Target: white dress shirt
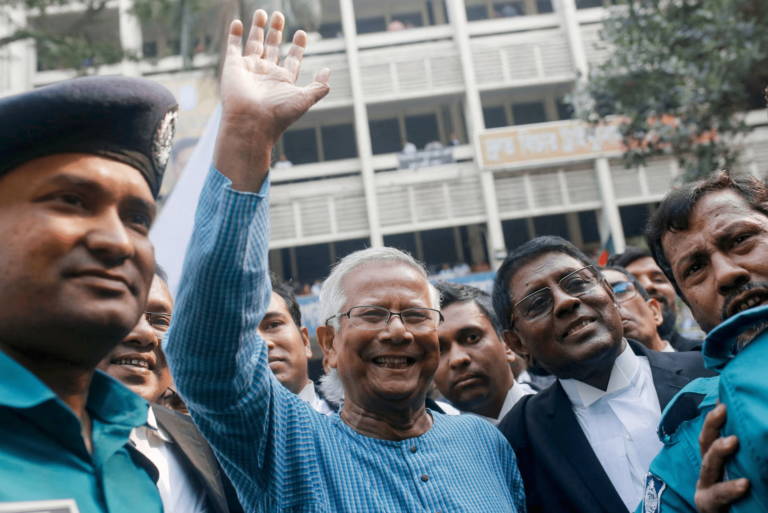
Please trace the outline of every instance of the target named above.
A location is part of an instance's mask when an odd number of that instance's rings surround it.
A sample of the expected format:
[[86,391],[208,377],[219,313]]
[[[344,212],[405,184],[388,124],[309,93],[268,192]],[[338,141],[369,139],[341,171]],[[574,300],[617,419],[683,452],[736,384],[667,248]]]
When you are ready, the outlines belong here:
[[487,421],[496,427],[506,415],[521,398],[526,395],[531,395],[537,393],[527,384],[514,381],[512,387],[510,388],[497,418],[491,418],[469,412],[461,411],[448,403],[437,401],[437,403],[446,414],[451,415],[457,415],[461,414],[474,415]]
[[611,482],[629,511],[634,511],[643,497],[646,474],[654,457],[659,453],[663,445],[656,433],[661,417],[661,409],[654,385],[648,358],[636,356],[628,344],[616,360],[613,366],[607,390],[603,391],[573,379],[559,380],[571,402],[573,410],[586,437]]
[[662,352],[677,352],[668,341],[663,341],[667,344],[666,345],[661,351]]
[[303,400],[309,404],[314,410],[321,414],[328,415],[335,413],[334,411],[325,400],[318,396],[314,387],[314,383],[310,380],[298,395]]
[[196,477],[188,474],[187,467],[180,462],[171,448],[172,440],[168,435],[158,428],[154,414],[151,407],[148,412],[148,419],[147,426],[136,428],[132,431],[130,438],[136,445],[137,449],[155,465],[159,473],[159,478],[157,484],[162,500],[165,513],[204,513],[208,511],[206,504],[206,493],[203,487],[199,485]]

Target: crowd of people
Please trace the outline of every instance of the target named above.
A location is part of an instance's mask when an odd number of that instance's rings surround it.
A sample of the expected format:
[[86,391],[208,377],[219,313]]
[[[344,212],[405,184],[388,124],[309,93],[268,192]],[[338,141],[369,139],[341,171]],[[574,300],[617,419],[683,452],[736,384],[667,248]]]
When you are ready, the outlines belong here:
[[[310,381],[307,362],[313,354],[294,291],[268,270],[270,154],[282,132],[329,92],[327,69],[305,88],[294,86],[307,38],[299,31],[282,66],[278,64],[284,17],[258,10],[242,50],[243,24],[232,23],[221,85],[223,111],[215,155],[200,199],[177,300],[170,295],[165,271],[155,263],[148,234],[174,131],[175,98],[160,85],[137,78],[83,77],[1,100],[0,148],[0,261],[0,502],[4,511],[53,511],[57,500],[74,499],[78,512],[209,512],[248,511],[341,512],[386,511],[571,512],[766,511],[766,379],[762,372],[768,348],[768,187],[755,178],[721,172],[670,191],[647,226],[648,250],[631,248],[601,268],[570,242],[555,236],[538,237],[511,251],[496,273],[492,294],[444,280],[432,285],[424,264],[394,247],[359,250],[338,261],[322,284],[318,298],[325,322],[316,332],[326,372],[318,384]],[[704,343],[674,331],[678,296],[708,335]]]

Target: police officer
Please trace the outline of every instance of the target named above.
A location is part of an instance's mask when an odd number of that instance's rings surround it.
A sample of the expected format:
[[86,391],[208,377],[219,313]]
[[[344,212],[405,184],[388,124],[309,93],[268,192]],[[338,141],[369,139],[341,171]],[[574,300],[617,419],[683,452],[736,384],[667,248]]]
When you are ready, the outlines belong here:
[[[643,502],[637,510],[644,513],[674,511],[720,511],[731,503],[730,510],[740,512],[768,511],[768,493],[764,465],[768,444],[768,405],[765,399],[768,388],[763,367],[768,357],[768,337],[763,331],[768,322],[768,273],[768,188],[753,177],[737,177],[722,171],[698,182],[691,183],[669,193],[648,225],[646,237],[655,259],[689,307],[702,328],[708,333],[703,350],[706,366],[720,372],[719,377],[696,381],[685,387],[665,411],[659,427],[659,435],[665,446],[650,467]],[[718,482],[721,466],[731,456],[725,467],[725,482]],[[720,433],[723,437],[713,442],[725,417],[725,407],[729,413]]]
[[147,422],[147,402],[95,367],[125,337],[143,313],[155,269],[154,252],[148,236],[157,197],[172,142],[177,108],[173,95],[163,87],[143,79],[87,76],[0,100],[0,299],[0,502],[44,501],[40,508],[57,512],[62,500],[73,500],[81,513],[161,512],[162,505],[155,482],[158,472],[128,441],[130,431]]

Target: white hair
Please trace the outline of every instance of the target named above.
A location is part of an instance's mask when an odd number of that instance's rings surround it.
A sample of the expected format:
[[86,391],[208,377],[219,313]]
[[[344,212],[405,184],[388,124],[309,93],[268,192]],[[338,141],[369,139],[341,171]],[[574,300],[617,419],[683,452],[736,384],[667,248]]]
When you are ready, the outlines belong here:
[[[441,301],[440,293],[428,280],[428,273],[425,266],[406,252],[391,247],[376,247],[353,252],[338,262],[323,284],[319,297],[320,312],[323,320],[328,319],[342,312],[347,301],[346,292],[342,285],[343,279],[358,268],[378,264],[405,265],[414,269],[427,281],[430,297],[431,307],[439,310]],[[329,373],[323,376],[320,380],[319,386],[327,399],[336,403],[342,403],[344,399],[344,388],[337,370],[331,367]],[[338,318],[329,320],[329,323],[337,333],[341,325]]]

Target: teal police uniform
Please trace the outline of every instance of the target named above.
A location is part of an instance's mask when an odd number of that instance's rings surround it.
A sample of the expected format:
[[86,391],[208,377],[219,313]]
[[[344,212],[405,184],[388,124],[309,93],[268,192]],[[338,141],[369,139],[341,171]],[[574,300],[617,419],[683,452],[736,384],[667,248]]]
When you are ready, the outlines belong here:
[[696,512],[694,498],[701,465],[701,457],[698,441],[706,416],[716,406],[718,399],[728,407],[727,419],[720,436],[736,435],[740,441],[740,448],[726,464],[725,479],[750,478],[751,486],[745,497],[733,504],[730,511],[738,513],[753,513],[768,512],[768,376],[768,330],[761,331],[739,354],[734,354],[734,346],[737,337],[754,326],[762,327],[768,320],[768,306],[761,306],[741,313],[724,322],[709,334],[704,344],[703,353],[706,366],[720,373],[719,377],[699,379],[686,386],[664,410],[658,432],[665,446],[653,461],[647,474],[644,498],[635,513]]
[[0,503],[74,499],[81,513],[162,513],[162,503],[156,485],[157,471],[150,461],[129,444],[131,429],[146,424],[148,404],[116,380],[97,370],[90,386],[86,408],[91,415],[93,452],[89,455],[83,439],[79,420],[71,409],[57,397],[55,393],[28,370],[0,350]]

